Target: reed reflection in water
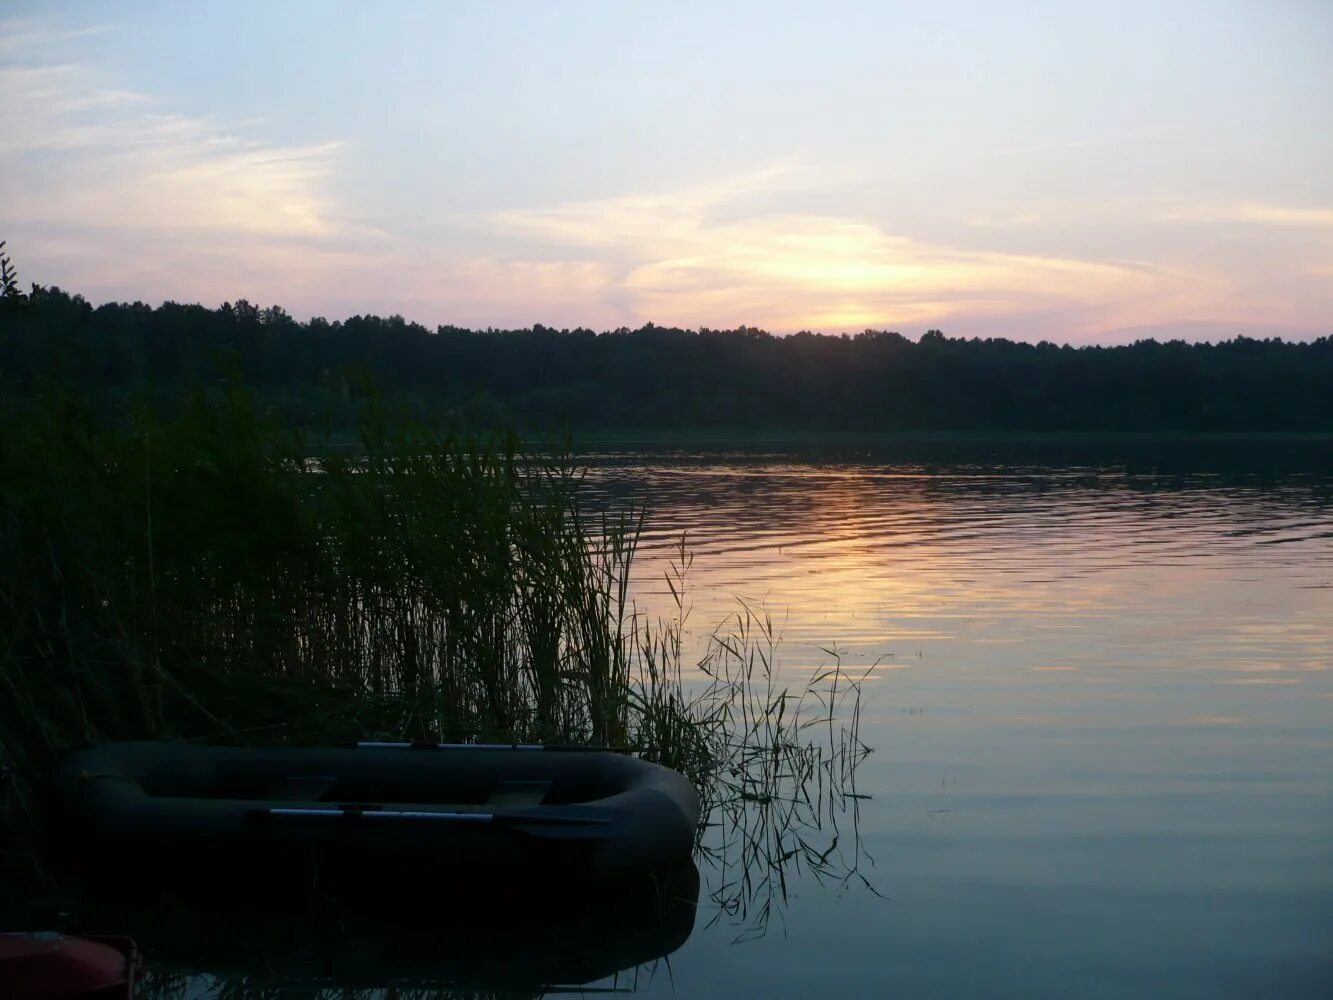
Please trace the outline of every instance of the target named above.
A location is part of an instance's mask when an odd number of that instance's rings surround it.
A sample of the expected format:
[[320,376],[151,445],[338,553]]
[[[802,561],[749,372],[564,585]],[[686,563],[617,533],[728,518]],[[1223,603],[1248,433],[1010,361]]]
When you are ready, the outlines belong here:
[[[1319,996],[1333,975],[1333,629],[1333,475],[1319,456],[1253,464],[1153,458],[931,461],[768,452],[701,455],[624,453],[595,456],[587,485],[597,505],[648,502],[649,514],[636,568],[634,598],[642,615],[676,617],[670,569],[683,533],[694,560],[685,583],[687,664],[707,653],[717,624],[772,614],[776,679],[759,700],[814,684],[832,664],[865,681],[854,745],[838,727],[805,780],[756,788],[739,773],[700,842],[702,881],[693,933],[669,958],[575,988],[696,997],[923,996]],[[440,996],[514,995],[492,980],[417,985]],[[257,981],[244,975],[213,983],[242,991]]]
[[1333,976],[1333,502],[1333,447],[1311,442],[1072,450],[1048,457],[1041,446],[888,454],[855,451],[605,452],[594,456],[589,485],[601,504],[648,503],[648,529],[635,567],[634,599],[650,615],[671,605],[663,573],[682,532],[695,556],[689,592],[695,651],[741,599],[767,608],[778,624],[784,670],[814,673],[836,652],[852,674],[872,666],[864,691],[860,738],[875,751],[857,772],[859,831],[881,899],[868,892],[821,892],[807,880],[796,883],[780,934],[726,949],[723,936],[698,933],[672,962],[686,995],[1125,996],[1319,995]]

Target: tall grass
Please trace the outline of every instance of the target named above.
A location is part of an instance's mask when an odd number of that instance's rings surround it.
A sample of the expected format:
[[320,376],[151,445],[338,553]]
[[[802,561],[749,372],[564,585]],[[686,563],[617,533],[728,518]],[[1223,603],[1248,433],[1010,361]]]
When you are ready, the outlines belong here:
[[685,598],[692,559],[683,537],[664,581],[675,602],[675,616],[651,625],[635,622],[631,700],[643,750],[690,775],[701,792],[703,818],[695,853],[713,909],[711,924],[727,923],[737,929],[736,941],[761,937],[787,906],[790,883],[803,876],[844,887],[853,883],[879,895],[861,867],[874,864],[860,841],[860,804],[870,797],[857,791],[856,770],[871,751],[860,737],[862,685],[875,665],[855,676],[844,669],[836,649],[823,650],[830,660],[810,676],[786,676],[778,659],[783,638],[768,610],[739,600],[737,611],[707,636],[693,684],[681,675],[689,607]]
[[151,737],[266,742],[314,742],[377,735],[437,739],[529,739],[619,744],[627,739],[628,658],[622,612],[635,537],[632,520],[590,520],[579,508],[576,470],[567,460],[528,461],[511,439],[442,431],[395,414],[372,396],[360,407],[361,452],[311,460],[313,442],[272,420],[250,394],[233,386],[193,397],[168,417],[142,408],[115,425],[96,418],[76,401],[53,396],[0,402],[0,407],[0,715],[0,750],[23,774],[41,766],[62,748],[85,739]]
[[852,884],[880,895],[863,870],[874,865],[860,837],[860,806],[871,797],[857,790],[856,775],[861,762],[873,751],[860,739],[861,689],[873,666],[856,676],[845,671],[835,649],[824,650],[832,662],[794,685],[785,682],[776,656],[782,640],[767,612],[744,605],[729,623],[714,634],[700,668],[711,677],[727,720],[721,725],[726,753],[709,784],[710,819],[717,835],[700,843],[699,865],[709,868],[708,895],[715,908],[712,923],[727,921],[738,930],[736,942],[763,936],[785,910],[793,884],[802,877],[844,888]]
[[[709,891],[720,912],[762,929],[796,866],[822,877],[854,878],[860,847],[844,859],[837,829],[864,746],[858,737],[860,685],[835,666],[793,689],[780,683],[773,623],[747,607],[713,637],[697,674],[685,675],[689,551],[683,538],[668,577],[676,614],[660,621],[634,614],[628,592],[640,515],[592,516],[580,506],[580,472],[568,457],[527,458],[509,436],[485,437],[423,424],[365,394],[359,404],[359,449],[329,450],[274,418],[252,394],[233,384],[190,396],[173,413],[140,406],[115,423],[61,394],[0,401],[0,767],[12,766],[21,792],[62,749],[84,740],[131,738],[316,744],[368,738],[561,742],[618,746],[683,771],[699,788],[713,830],[702,832],[698,857],[718,875]],[[6,796],[0,779],[0,834],[33,829],[22,794]],[[33,858],[24,847],[6,857],[0,843],[0,873]]]

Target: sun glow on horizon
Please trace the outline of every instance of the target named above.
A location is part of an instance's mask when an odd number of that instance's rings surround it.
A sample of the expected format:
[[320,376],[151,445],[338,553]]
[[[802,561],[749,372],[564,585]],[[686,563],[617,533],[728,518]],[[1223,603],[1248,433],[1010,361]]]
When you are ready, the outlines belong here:
[[[1102,25],[1109,48],[1075,33],[1088,73],[1049,61],[1050,40],[1102,15],[1067,13],[1028,37],[981,8],[913,15],[847,6],[859,33],[798,16],[789,26],[733,11],[718,16],[732,29],[771,34],[765,60],[691,27],[693,14],[618,14],[597,25],[549,25],[539,44],[483,8],[420,13],[446,38],[496,35],[530,59],[495,61],[460,47],[453,62],[416,52],[406,15],[357,26],[249,9],[253,51],[275,74],[269,85],[202,39],[217,28],[207,11],[135,9],[113,25],[24,3],[0,28],[0,181],[5,233],[27,279],[61,285],[94,299],[248,299],[282,304],[297,317],[375,312],[467,326],[756,326],[778,333],[876,328],[1078,342],[1127,340],[1142,334],[1214,339],[1240,332],[1306,337],[1333,332],[1333,146],[1302,128],[1333,100],[1333,83],[1313,41],[1333,18],[1291,24],[1233,9],[1210,19],[1211,45],[1184,55],[1127,14]],[[661,17],[732,61],[682,64],[672,87],[647,71],[656,41],[633,34],[641,61],[608,69],[575,57],[635,33],[638,19]],[[964,13],[996,36],[969,49],[985,88],[929,71],[956,64],[931,46]],[[785,77],[779,52],[803,52],[814,37],[842,50],[857,87],[816,58],[798,87]],[[1131,38],[1139,72],[1111,94],[1094,70]],[[1217,92],[1187,98],[1162,87],[1164,81],[1207,81]],[[884,74],[894,57],[916,74]],[[1262,83],[1239,88],[1236,65]],[[298,28],[302,48],[279,47]]]

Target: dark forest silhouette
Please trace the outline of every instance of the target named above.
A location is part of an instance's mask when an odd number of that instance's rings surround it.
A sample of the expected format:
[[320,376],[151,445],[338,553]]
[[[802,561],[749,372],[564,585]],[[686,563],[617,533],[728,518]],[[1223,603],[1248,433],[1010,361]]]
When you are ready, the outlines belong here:
[[611,331],[532,329],[473,331],[445,325],[431,331],[398,315],[298,322],[280,307],[259,308],[243,300],[214,309],[178,303],[93,305],[52,286],[20,294],[8,268],[0,322],[0,384],[13,393],[50,385],[108,400],[145,388],[161,393],[233,373],[297,416],[313,415],[347,371],[367,371],[384,393],[414,400],[420,406],[523,427],[894,431],[1333,431],[1333,336],[1302,343],[1239,337],[1216,344],[1144,341],[1118,347],[1072,347],[994,339],[951,339],[932,329],[915,342],[895,332],[777,336],[752,328],[692,331],[655,326]]

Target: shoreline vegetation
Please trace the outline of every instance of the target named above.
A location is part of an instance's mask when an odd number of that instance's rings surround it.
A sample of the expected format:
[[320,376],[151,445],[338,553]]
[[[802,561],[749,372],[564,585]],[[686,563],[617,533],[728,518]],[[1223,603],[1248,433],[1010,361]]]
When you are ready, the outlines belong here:
[[[568,454],[528,455],[513,434],[482,435],[427,424],[365,389],[350,399],[357,415],[357,454],[309,456],[319,441],[288,425],[252,391],[235,383],[192,390],[167,408],[137,400],[111,421],[85,400],[62,392],[0,396],[0,635],[0,762],[13,770],[12,789],[0,788],[0,878],[61,887],[41,866],[38,797],[42,774],[62,750],[85,740],[144,738],[237,743],[318,745],[368,739],[563,743],[617,746],[684,772],[702,793],[704,814],[737,836],[699,855],[723,876],[710,892],[721,913],[765,925],[789,868],[807,865],[820,879],[862,880],[859,846],[838,848],[837,823],[853,799],[855,766],[869,751],[858,737],[860,682],[835,664],[813,678],[782,684],[776,662],[779,637],[764,612],[743,606],[713,634],[702,663],[684,664],[689,554],[684,538],[668,580],[677,600],[675,618],[648,622],[632,607],[628,583],[643,511],[593,515],[580,503],[580,469]],[[773,876],[737,875],[736,864],[764,867]]]
[[[297,322],[280,307],[104,304],[35,284],[25,294],[0,242],[0,666],[0,872],[33,874],[38,776],[62,749],[85,739],[164,738],[241,743],[335,743],[367,738],[557,742],[619,746],[685,772],[724,836],[700,855],[722,873],[718,911],[766,920],[790,865],[805,865],[817,879],[861,879],[854,772],[868,750],[858,737],[860,683],[837,665],[788,688],[777,677],[777,632],[763,611],[744,607],[714,632],[701,664],[682,662],[689,552],[683,540],[669,584],[677,602],[674,620],[645,621],[630,604],[629,578],[643,511],[596,516],[581,506],[579,454],[614,445],[679,447],[788,445],[976,449],[1015,444],[1320,444],[1333,435],[1333,336],[1298,344],[1240,337],[1217,344],[1156,343],[1080,348],[868,330],[856,336],[675,329],[430,331],[399,316]],[[837,832],[850,808],[854,836]]]

